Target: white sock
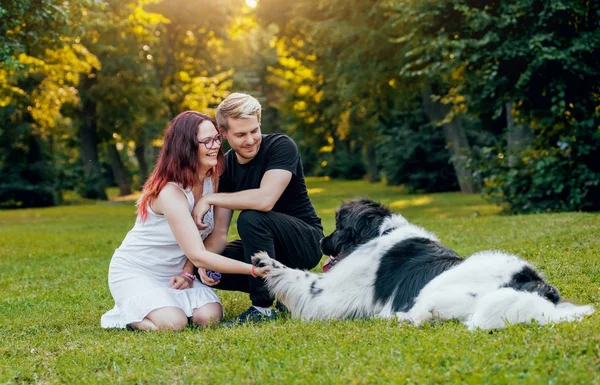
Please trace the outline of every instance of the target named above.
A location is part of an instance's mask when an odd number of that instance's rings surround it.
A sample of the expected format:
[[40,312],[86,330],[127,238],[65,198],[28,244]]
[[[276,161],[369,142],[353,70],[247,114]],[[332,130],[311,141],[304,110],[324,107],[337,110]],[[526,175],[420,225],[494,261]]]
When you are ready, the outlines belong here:
[[260,306],[253,305],[253,307],[259,311],[264,315],[270,315],[272,309],[263,307],[258,307]]

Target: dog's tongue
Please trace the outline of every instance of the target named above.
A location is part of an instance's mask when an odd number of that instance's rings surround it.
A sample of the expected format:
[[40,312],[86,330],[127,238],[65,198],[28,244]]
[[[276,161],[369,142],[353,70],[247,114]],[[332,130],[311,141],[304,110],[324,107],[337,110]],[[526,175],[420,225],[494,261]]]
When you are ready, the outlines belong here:
[[327,272],[332,266],[332,256],[328,257],[322,268],[323,270],[323,272]]

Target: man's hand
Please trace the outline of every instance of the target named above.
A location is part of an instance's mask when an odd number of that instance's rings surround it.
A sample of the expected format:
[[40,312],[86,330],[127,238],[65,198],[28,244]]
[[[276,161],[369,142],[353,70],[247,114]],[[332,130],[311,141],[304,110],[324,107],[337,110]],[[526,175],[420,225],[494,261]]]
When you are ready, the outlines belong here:
[[209,227],[205,223],[204,225],[203,220],[205,215],[210,209],[210,205],[206,201],[203,196],[196,204],[193,209],[192,213],[192,217],[198,229],[203,230]]
[[213,286],[217,285],[220,281],[218,280],[214,280],[207,275],[206,273],[206,269],[202,268],[198,268],[198,274],[200,277],[201,282],[208,286]]
[[193,281],[188,277],[181,275],[176,275],[178,276],[173,276],[170,281],[170,287],[174,289],[181,290],[185,289],[190,288],[193,286]]

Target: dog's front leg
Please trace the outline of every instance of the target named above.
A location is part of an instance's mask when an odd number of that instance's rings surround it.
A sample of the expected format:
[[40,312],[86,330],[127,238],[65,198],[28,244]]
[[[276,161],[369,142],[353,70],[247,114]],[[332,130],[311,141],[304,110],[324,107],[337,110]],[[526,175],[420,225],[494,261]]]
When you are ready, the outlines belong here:
[[269,292],[284,304],[289,310],[293,317],[308,318],[306,319],[316,318],[314,313],[318,308],[318,301],[314,301],[320,294],[322,290],[319,286],[319,275],[306,271],[289,268],[277,261],[271,258],[264,252],[259,252],[252,257],[253,264],[260,266],[270,266],[270,270],[268,274],[265,278],[265,282]]

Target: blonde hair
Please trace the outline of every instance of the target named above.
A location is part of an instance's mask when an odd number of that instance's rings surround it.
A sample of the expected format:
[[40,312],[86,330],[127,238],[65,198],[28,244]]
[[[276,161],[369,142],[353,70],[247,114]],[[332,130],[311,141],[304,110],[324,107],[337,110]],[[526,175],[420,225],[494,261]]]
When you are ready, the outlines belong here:
[[242,93],[232,93],[219,104],[216,111],[216,119],[218,127],[226,131],[228,130],[228,118],[239,119],[247,119],[256,116],[259,123],[261,122],[261,106],[258,100],[250,95]]

